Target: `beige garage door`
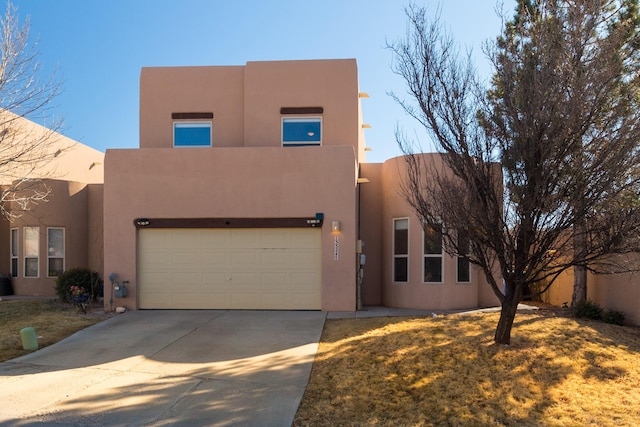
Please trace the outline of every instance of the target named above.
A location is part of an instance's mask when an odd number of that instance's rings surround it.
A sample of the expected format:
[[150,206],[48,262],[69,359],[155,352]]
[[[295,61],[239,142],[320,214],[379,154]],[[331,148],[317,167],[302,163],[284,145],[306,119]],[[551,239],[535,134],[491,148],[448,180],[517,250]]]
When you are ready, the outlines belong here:
[[138,232],[138,275],[139,307],[145,309],[321,309],[321,237],[319,229],[143,229]]

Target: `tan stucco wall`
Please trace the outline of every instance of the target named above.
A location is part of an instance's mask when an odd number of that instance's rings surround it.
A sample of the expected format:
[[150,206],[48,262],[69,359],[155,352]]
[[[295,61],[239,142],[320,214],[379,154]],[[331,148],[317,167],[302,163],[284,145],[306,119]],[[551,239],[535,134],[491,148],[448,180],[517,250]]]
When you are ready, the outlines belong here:
[[[423,238],[421,222],[401,194],[401,183],[406,175],[405,157],[398,157],[386,161],[382,168],[382,230],[381,234],[382,246],[382,302],[384,306],[441,310],[473,308],[488,305],[493,301],[497,301],[481,272],[472,266],[471,283],[456,283],[456,258],[444,254],[443,284],[423,283],[422,273],[423,265],[422,250]],[[392,275],[393,218],[409,218],[409,283],[394,283]],[[439,169],[443,165],[439,154],[422,154],[427,164],[432,164]]]
[[[590,274],[587,279],[587,297],[604,308],[624,312],[626,317],[625,323],[632,325],[640,325],[640,273],[614,274]],[[543,296],[543,301],[559,307],[564,303],[571,304],[574,281],[573,269],[570,269],[563,273]]]
[[244,137],[244,105],[243,100],[244,66],[203,66],[199,67],[151,67],[142,69],[140,79],[140,148],[173,148],[173,125],[172,112],[214,112],[212,130],[213,147],[238,147],[243,145]]
[[104,206],[103,202],[104,196],[104,184],[90,184],[87,186],[88,194],[88,202],[87,240],[88,262],[87,267],[94,271],[98,272],[103,281],[107,279],[104,275],[103,263],[104,259],[103,255],[104,251],[104,236],[103,229],[104,225],[103,218]]
[[281,147],[281,107],[323,107],[322,122],[322,146],[348,145],[359,155],[364,152],[364,134],[361,127],[360,104],[356,61],[352,59],[333,60],[247,62],[246,66],[170,67],[151,67],[142,69],[140,83],[140,148],[173,148],[173,124],[172,113],[183,112],[210,112],[214,114],[212,122],[212,147]]
[[364,163],[360,165],[360,177],[368,179],[368,183],[359,184],[360,198],[359,206],[360,214],[360,232],[364,245],[364,251],[366,258],[362,287],[362,301],[364,305],[382,305],[382,278],[383,274],[382,263],[382,243],[380,238],[382,233],[382,163]]
[[[106,154],[106,171],[104,193],[104,236],[105,276],[115,272],[120,279],[129,281],[129,297],[116,302],[130,309],[137,309],[136,292],[136,231],[133,222],[136,217],[157,218],[309,217],[320,211],[325,214],[325,224],[322,230],[322,310],[355,310],[355,270],[354,257],[356,233],[356,198],[355,155],[352,146],[340,147],[254,148],[200,148],[180,149],[178,156],[175,149],[108,150]],[[333,240],[330,225],[333,220],[341,221],[340,246],[340,258],[334,261]]]
[[21,178],[44,178],[89,183],[103,183],[103,166],[104,154],[99,151],[71,139],[24,118],[20,118],[0,108],[0,121],[10,129],[9,136],[4,137],[3,142],[4,150],[0,157],[4,160],[9,158],[9,153],[17,153],[30,152],[19,161],[13,161],[3,168],[3,172],[0,176],[0,184],[7,185]]
[[[65,229],[65,270],[76,267],[87,267],[91,265],[98,267],[101,263],[100,258],[92,258],[90,263],[87,232],[89,228],[89,189],[87,184],[83,183],[55,180],[44,180],[43,183],[49,188],[51,192],[48,202],[32,206],[29,212],[24,212],[9,224],[7,228],[19,228],[19,277],[12,279],[15,295],[32,295],[37,296],[54,295],[55,278],[48,278],[47,245],[47,227],[61,227]],[[27,226],[37,226],[40,230],[39,253],[39,278],[24,278],[24,234],[23,228]]]

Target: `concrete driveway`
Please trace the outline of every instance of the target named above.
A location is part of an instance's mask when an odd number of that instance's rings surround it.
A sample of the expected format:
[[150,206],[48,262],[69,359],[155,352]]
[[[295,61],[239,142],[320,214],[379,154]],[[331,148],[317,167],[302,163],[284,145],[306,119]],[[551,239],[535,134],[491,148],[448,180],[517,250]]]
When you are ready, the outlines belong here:
[[326,316],[326,312],[262,311],[159,311],[128,312],[83,330],[56,344],[25,356],[0,364],[0,425],[18,426],[40,424],[57,426],[180,425],[199,426],[287,426],[291,424],[307,383]]

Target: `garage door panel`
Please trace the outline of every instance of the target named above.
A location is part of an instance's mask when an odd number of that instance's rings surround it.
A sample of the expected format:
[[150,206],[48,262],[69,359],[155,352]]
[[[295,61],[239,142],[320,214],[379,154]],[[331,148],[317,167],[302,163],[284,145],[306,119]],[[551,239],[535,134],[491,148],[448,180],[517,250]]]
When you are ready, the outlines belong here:
[[193,230],[185,229],[187,230],[174,231],[170,232],[171,234],[171,243],[173,248],[178,250],[183,249],[191,249],[195,247],[200,248],[201,246],[201,234],[196,231],[198,230]]
[[175,270],[178,269],[182,271],[186,271],[194,269],[199,269],[202,263],[201,256],[200,252],[193,251],[177,251],[173,252],[171,259],[171,269]]
[[254,251],[248,250],[234,250],[231,254],[231,266],[237,268],[243,268],[255,266],[259,261],[259,254]]
[[265,250],[261,252],[260,257],[260,265],[265,268],[273,270],[282,269],[286,269],[292,266],[292,255],[289,251],[285,251],[283,248],[279,250]]
[[204,265],[216,267],[219,266],[226,266],[231,265],[231,258],[232,254],[227,251],[223,251],[219,250],[215,251],[208,249],[203,249],[201,256],[202,264]]
[[318,260],[318,252],[310,250],[306,250],[301,250],[295,253],[291,253],[291,262],[292,268],[297,269],[306,269],[310,266],[314,266],[316,270],[319,268],[320,264]]
[[291,295],[291,303],[292,305],[300,307],[300,309],[313,310],[316,304],[320,297],[319,293],[295,293]]
[[276,290],[287,290],[291,289],[291,279],[290,274],[282,272],[266,272],[261,274],[260,280],[264,288]]
[[139,230],[139,275],[138,279],[140,308],[221,309],[320,309],[321,270],[320,229],[171,229],[155,230]]
[[257,235],[256,230],[249,229],[247,230],[241,230],[244,231],[240,233],[234,232],[232,233],[231,240],[229,248],[234,249],[255,249],[260,247],[259,243],[259,239]]
[[[226,251],[231,247],[232,235],[231,230],[216,230],[216,234],[215,238],[208,238],[202,239],[201,246],[202,250]],[[207,230],[199,230],[199,232],[206,231]]]
[[150,251],[140,254],[138,259],[141,266],[143,265],[147,269],[155,269],[163,267],[168,265],[171,261],[171,254],[167,251]]

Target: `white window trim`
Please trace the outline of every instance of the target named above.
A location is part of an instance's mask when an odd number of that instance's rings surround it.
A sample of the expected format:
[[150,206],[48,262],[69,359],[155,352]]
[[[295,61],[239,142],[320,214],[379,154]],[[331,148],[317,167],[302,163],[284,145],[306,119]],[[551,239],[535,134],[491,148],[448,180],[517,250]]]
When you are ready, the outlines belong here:
[[[392,219],[392,253],[392,261],[391,276],[392,283],[405,284],[410,282],[410,266],[409,262],[410,246],[411,237],[409,232],[410,228],[410,217],[399,217]],[[395,223],[400,220],[407,220],[407,255],[395,255],[395,233],[396,232]],[[395,281],[395,258],[406,258],[407,262],[407,281]]]
[[37,257],[34,258],[37,260],[37,268],[35,276],[27,276],[26,272],[27,264],[27,259],[31,259],[35,257],[28,257],[26,253],[26,241],[24,247],[23,259],[24,259],[23,267],[24,267],[23,273],[23,277],[27,279],[36,279],[40,277],[39,272],[40,274],[40,260],[41,256],[40,251],[40,227],[34,226],[23,227],[23,240],[26,239],[27,235],[26,229],[32,229],[37,230],[38,241],[37,246],[38,251],[37,252]]
[[[441,241],[441,252],[438,254],[426,254],[424,249],[425,231],[424,232],[424,226],[422,228],[422,240],[421,244],[422,248],[422,283],[425,284],[432,285],[445,284],[445,260],[443,246],[444,246]],[[440,258],[441,262],[441,280],[436,282],[437,281],[425,281],[425,259],[428,258]],[[435,223],[439,225],[444,229],[444,225],[441,223]],[[429,225],[428,223],[424,223],[423,225]]]
[[50,259],[57,259],[61,257],[55,257],[49,256],[49,250],[50,246],[49,241],[49,230],[62,230],[63,234],[62,247],[63,256],[62,257],[62,270],[64,273],[66,266],[66,231],[64,227],[47,227],[47,277],[52,278],[59,277],[57,276],[51,276],[49,266],[50,268]]
[[[301,146],[322,146],[323,144],[324,129],[323,128],[323,116],[302,116],[288,115],[281,118],[281,146],[285,148],[285,144],[286,144],[292,146],[298,145]],[[296,120],[305,121],[318,120],[320,124],[320,141],[316,143],[311,144],[303,141],[298,142],[292,141],[288,141],[285,143],[284,139],[284,124],[286,120],[292,120]]]
[[[11,277],[16,277],[20,277],[20,265],[19,261],[20,257],[19,256],[20,252],[19,235],[19,228],[11,228],[10,231],[10,271],[9,273]],[[13,274],[12,268],[14,258],[16,261],[16,267],[15,276]],[[14,242],[16,247],[16,255],[13,254],[13,248]],[[15,230],[15,236],[13,235]]]
[[[208,148],[213,146],[212,142],[213,138],[213,122],[210,120],[181,120],[177,121],[173,121],[172,126],[172,130],[173,148]],[[208,125],[210,132],[209,145],[184,145],[176,146],[175,135],[176,125],[204,125]]]

